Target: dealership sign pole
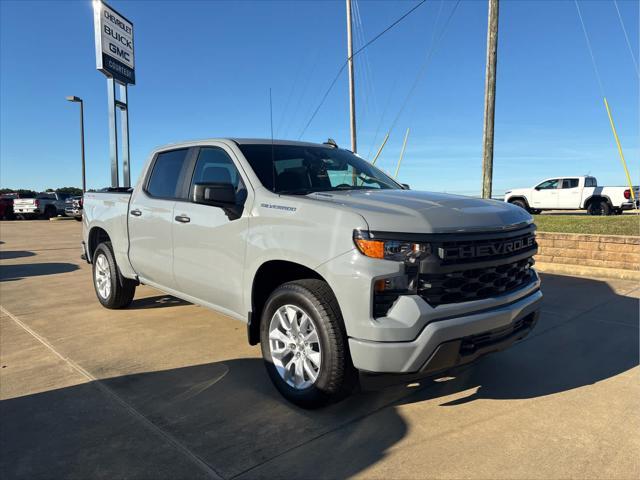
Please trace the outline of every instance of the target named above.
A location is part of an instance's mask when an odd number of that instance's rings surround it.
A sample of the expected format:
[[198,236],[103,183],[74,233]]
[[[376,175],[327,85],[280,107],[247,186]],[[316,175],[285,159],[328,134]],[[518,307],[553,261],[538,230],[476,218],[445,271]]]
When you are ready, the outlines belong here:
[[116,109],[120,111],[123,171],[123,187],[130,188],[130,160],[128,114],[128,85],[135,85],[134,47],[133,38],[133,23],[101,0],[93,0],[96,59],[97,69],[107,76],[108,96],[111,171],[111,187],[119,187],[118,141]]

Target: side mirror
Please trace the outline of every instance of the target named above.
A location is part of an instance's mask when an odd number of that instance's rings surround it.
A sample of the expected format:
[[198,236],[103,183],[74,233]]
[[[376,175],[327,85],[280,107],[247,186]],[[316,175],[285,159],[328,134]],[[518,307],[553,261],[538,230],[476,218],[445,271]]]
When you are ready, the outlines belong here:
[[410,190],[410,185],[405,183],[400,184],[402,185],[405,190]]
[[233,185],[229,183],[196,183],[194,186],[192,201],[195,203],[223,207],[229,207],[235,205],[236,199],[235,189]]

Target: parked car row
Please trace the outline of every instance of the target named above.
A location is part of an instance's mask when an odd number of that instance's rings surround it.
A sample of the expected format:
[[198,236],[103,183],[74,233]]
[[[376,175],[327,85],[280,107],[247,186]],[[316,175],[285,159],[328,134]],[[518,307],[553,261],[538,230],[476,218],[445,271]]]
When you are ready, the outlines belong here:
[[0,219],[12,220],[16,218],[21,219],[43,218],[47,219],[58,216],[69,216],[81,221],[82,215],[82,196],[73,196],[68,193],[44,192],[39,194],[21,193],[9,193],[3,194],[0,198]]

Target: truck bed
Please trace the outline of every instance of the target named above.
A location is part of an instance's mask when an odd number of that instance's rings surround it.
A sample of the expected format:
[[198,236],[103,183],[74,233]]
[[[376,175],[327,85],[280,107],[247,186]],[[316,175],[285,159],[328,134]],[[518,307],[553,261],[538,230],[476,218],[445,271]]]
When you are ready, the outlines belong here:
[[[85,193],[83,204],[83,221],[86,228],[90,224],[92,229],[99,228],[109,232],[113,250],[118,264],[123,273],[133,271],[128,258],[128,212],[132,189],[114,189],[110,188],[95,192],[89,192]],[[85,242],[91,251],[92,232],[87,232],[85,227]]]

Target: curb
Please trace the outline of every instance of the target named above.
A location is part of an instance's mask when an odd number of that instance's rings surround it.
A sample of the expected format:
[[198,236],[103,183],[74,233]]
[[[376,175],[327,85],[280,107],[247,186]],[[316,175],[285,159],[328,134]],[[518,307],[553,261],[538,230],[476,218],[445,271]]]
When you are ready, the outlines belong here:
[[74,218],[73,217],[69,217],[63,216],[65,217],[60,216],[62,217],[53,217],[48,220],[51,221],[59,221],[74,220]]
[[559,274],[573,276],[580,276],[602,278],[607,278],[640,281],[640,271],[629,270],[586,266],[569,264],[564,264],[541,262],[536,262],[535,269],[540,272],[545,273]]

